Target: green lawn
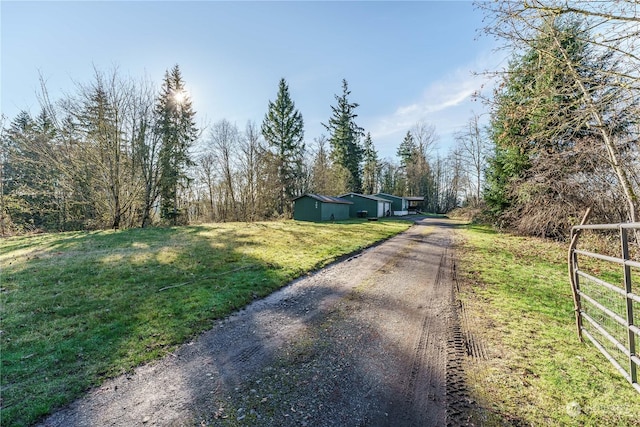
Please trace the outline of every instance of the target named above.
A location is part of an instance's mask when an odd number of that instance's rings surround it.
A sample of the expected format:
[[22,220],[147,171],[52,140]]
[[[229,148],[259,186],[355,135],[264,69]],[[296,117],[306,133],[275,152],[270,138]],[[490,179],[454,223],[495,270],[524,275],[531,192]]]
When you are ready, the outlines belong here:
[[231,223],[172,228],[135,229],[123,231],[77,232],[8,238],[0,241],[0,294],[2,307],[1,358],[2,426],[22,426],[32,424],[40,417],[69,402],[105,379],[128,371],[137,365],[162,356],[198,333],[211,327],[213,321],[282,286],[294,278],[325,265],[343,255],[363,248],[404,230],[411,225],[405,221],[381,220],[376,222],[354,221],[321,224],[289,221],[256,223]]
[[483,342],[488,358],[468,358],[466,369],[472,396],[482,407],[475,420],[486,426],[513,425],[611,426],[640,426],[640,396],[593,345],[579,342],[575,329],[573,305],[566,264],[566,245],[542,240],[495,233],[489,228],[469,226],[461,229],[457,252],[459,260],[458,271],[461,289],[460,296],[475,338]]

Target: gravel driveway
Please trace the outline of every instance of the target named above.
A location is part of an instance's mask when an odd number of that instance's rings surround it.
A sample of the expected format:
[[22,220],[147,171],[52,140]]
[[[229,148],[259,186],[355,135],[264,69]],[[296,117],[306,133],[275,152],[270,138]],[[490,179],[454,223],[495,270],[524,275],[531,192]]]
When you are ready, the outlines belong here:
[[464,351],[455,304],[451,242],[453,232],[452,223],[439,219],[422,219],[406,232],[359,254],[297,281],[226,319],[215,323],[213,328],[158,362],[137,368],[132,374],[110,380],[81,399],[43,421],[40,426],[180,426],[184,425],[315,426],[454,426],[465,425],[467,401],[460,358]]

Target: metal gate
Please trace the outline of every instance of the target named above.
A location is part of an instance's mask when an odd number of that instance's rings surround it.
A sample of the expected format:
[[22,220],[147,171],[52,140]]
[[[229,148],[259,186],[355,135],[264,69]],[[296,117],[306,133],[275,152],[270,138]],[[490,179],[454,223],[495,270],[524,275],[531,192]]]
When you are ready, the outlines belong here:
[[[639,392],[638,374],[640,362],[637,351],[636,341],[640,339],[640,288],[640,261],[631,259],[629,243],[630,232],[640,235],[640,223],[622,224],[580,225],[572,228],[568,262],[574,299],[578,336],[582,340],[585,335],[633,386]],[[578,239],[583,230],[591,230],[595,233],[616,233],[620,240],[620,256],[612,256],[578,249]]]

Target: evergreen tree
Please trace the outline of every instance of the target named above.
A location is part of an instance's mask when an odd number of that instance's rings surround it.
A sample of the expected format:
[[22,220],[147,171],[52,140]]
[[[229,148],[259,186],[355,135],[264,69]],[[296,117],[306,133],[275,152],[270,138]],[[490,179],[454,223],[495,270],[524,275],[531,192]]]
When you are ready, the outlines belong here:
[[3,203],[1,215],[9,217],[18,231],[49,230],[58,231],[62,229],[57,188],[59,172],[47,156],[51,149],[55,133],[50,118],[44,110],[34,119],[24,110],[12,121],[2,141],[3,149]]
[[411,131],[407,131],[407,132],[402,142],[399,146],[397,152],[402,167],[407,168],[412,162],[416,154],[417,147]]
[[290,96],[287,82],[283,77],[279,83],[278,93],[275,102],[269,101],[268,110],[263,121],[261,129],[263,136],[271,148],[275,150],[275,158],[277,165],[281,191],[279,206],[279,214],[290,213],[291,199],[299,194],[302,189],[302,181],[303,161],[305,148],[303,140],[304,136],[304,125],[301,113],[295,109],[295,105]]
[[338,105],[332,107],[332,115],[329,120],[328,124],[323,124],[329,133],[329,141],[332,149],[331,156],[333,162],[344,169],[348,174],[346,191],[358,193],[362,191],[362,170],[363,150],[360,143],[360,139],[364,134],[364,129],[358,126],[354,121],[357,116],[354,112],[359,104],[349,102],[348,98],[350,94],[347,81],[343,78],[343,91],[342,96],[334,95]]
[[194,121],[195,112],[192,108],[192,103],[185,89],[185,85],[178,64],[166,72],[161,91],[156,104],[157,122],[157,131],[161,140],[161,147],[159,152],[160,168],[159,192],[161,197],[161,217],[175,226],[180,214],[178,194],[179,187],[189,181],[185,169],[194,164],[190,156],[189,149],[197,138],[198,130]]
[[494,155],[489,158],[487,172],[484,198],[491,212],[495,215],[499,216],[512,204],[511,183],[523,176],[530,167],[530,155],[527,149],[526,139],[528,123],[524,107],[530,103],[528,89],[532,81],[533,77],[522,64],[512,61],[509,68],[509,74],[503,85],[502,90],[495,94],[495,102],[491,117],[490,128],[490,135],[495,147]]
[[103,75],[96,71],[96,78],[94,82],[80,91],[82,110],[74,117],[84,141],[82,145],[83,160],[91,165],[93,172],[89,181],[93,192],[92,200],[96,203],[99,212],[110,224],[115,229],[119,228],[129,201],[126,195],[133,193],[126,188],[128,183],[132,183],[135,179],[125,172],[131,171],[127,137],[124,128],[125,109],[122,103],[124,93],[129,93],[129,88],[116,88],[114,84],[117,80],[115,74],[109,80],[105,80]]
[[390,160],[386,160],[381,163],[380,170],[380,192],[390,194],[398,195],[402,193],[404,185],[404,181],[400,175],[400,167],[394,162]]
[[[549,19],[524,54],[511,62],[509,72],[495,96],[490,132],[495,146],[495,154],[489,161],[485,199],[499,221],[515,228],[522,233],[562,238],[569,230],[573,217],[577,217],[588,206],[597,206],[603,198],[610,198],[610,173],[598,159],[607,157],[602,145],[593,143],[602,139],[601,127],[592,122],[593,114],[606,120],[603,125],[608,135],[615,136],[625,131],[628,121],[616,111],[611,93],[601,90],[606,69],[613,66],[607,56],[593,49],[588,42],[588,32],[580,22],[573,20]],[[574,75],[567,74],[566,63],[571,63]],[[589,96],[585,96],[583,89],[588,82]],[[576,82],[576,76],[584,83],[581,88]]]
[[[535,158],[565,146],[576,134],[570,124],[575,122],[575,89],[565,83],[566,76],[554,56],[560,54],[547,34],[541,33],[531,48],[523,55],[512,60],[507,74],[495,97],[490,126],[490,134],[495,146],[494,156],[489,159],[485,197],[488,206],[494,214],[500,215],[511,207],[517,204],[518,200],[529,198],[523,192],[529,190],[519,185],[529,177]],[[570,34],[578,28],[571,29],[565,28],[565,47],[572,45],[577,60],[585,46],[576,44],[575,34]],[[548,31],[558,31],[558,28],[549,27]]]
[[380,164],[378,158],[378,154],[373,144],[370,133],[367,134],[364,140],[363,149],[363,158],[364,162],[363,173],[363,194],[372,194],[376,192],[378,185],[378,179],[380,168]]
[[[607,222],[628,221],[637,223],[640,210],[638,188],[639,176],[637,164],[638,154],[638,103],[639,59],[637,47],[638,33],[637,0],[629,0],[606,2],[575,2],[544,0],[521,2],[505,0],[492,2],[478,2],[479,6],[489,12],[486,31],[503,39],[519,50],[535,50],[542,62],[555,64],[560,72],[555,82],[564,80],[577,97],[570,119],[562,114],[556,114],[561,119],[560,128],[552,127],[545,132],[562,130],[568,125],[587,124],[592,137],[572,141],[579,145],[584,161],[601,164],[599,180],[603,183],[615,181],[615,185],[595,196],[593,188],[585,189],[582,184],[575,187],[585,195],[592,195],[590,201],[583,203],[584,197],[577,197],[570,217],[576,215],[575,210],[583,211],[586,205],[593,206],[592,219]],[[566,163],[571,156],[559,157],[547,171],[556,172],[578,163],[575,158]],[[583,172],[582,182],[594,183],[593,174]],[[580,31],[571,31],[571,21],[580,23]],[[558,205],[570,206],[565,197],[560,197]],[[597,215],[596,206],[602,204],[604,215]],[[621,219],[619,205],[620,201],[626,205]],[[550,214],[547,209],[546,217],[558,217],[561,212]],[[559,183],[558,177],[553,177],[551,182]],[[548,109],[553,117],[557,110]],[[604,171],[605,162],[609,167],[609,172]],[[546,45],[540,42],[542,38],[546,39]]]
[[431,185],[433,178],[430,166],[427,160],[426,154],[428,139],[433,138],[424,133],[419,145],[411,131],[407,131],[405,136],[397,151],[397,155],[400,161],[400,175],[398,178],[398,188],[402,189],[398,193],[405,196],[422,196],[428,199],[433,197],[430,193]]
[[329,156],[326,145],[326,137],[323,135],[316,139],[316,150],[312,166],[312,173],[311,192],[319,194],[332,194],[332,174]]

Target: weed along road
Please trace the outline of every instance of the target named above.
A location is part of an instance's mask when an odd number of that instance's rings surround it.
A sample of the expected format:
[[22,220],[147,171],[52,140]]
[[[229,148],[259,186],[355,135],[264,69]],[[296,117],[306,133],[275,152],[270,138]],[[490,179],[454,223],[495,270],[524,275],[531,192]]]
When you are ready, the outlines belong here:
[[466,398],[463,378],[458,358],[462,350],[453,287],[452,223],[441,219],[423,219],[407,231],[381,244],[297,281],[224,320],[217,322],[213,328],[158,362],[139,367],[129,374],[108,381],[68,407],[55,413],[39,425],[46,426],[252,425],[257,426],[437,426],[464,424]]

